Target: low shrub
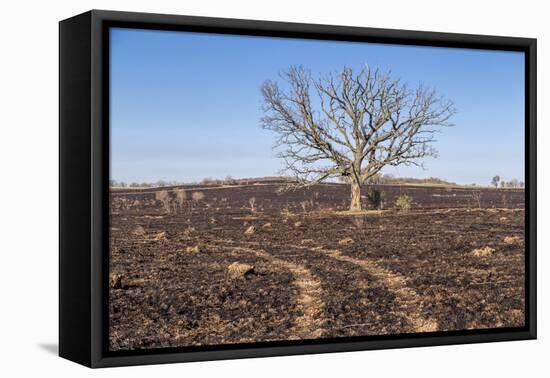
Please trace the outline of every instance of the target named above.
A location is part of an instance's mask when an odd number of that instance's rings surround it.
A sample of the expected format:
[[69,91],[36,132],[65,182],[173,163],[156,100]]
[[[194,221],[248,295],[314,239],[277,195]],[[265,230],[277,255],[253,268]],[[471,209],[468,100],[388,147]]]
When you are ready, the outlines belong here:
[[412,197],[406,194],[401,194],[396,198],[395,203],[396,207],[400,209],[401,210],[406,211],[410,209],[412,204]]
[[375,189],[371,189],[367,192],[366,199],[369,206],[375,209],[382,209],[384,204],[386,200],[386,193],[382,191]]
[[471,199],[473,200],[474,204],[478,206],[479,209],[483,208],[482,207],[482,199],[483,193],[480,191],[473,191],[471,194]]
[[204,199],[205,197],[204,193],[200,192],[193,192],[192,195],[192,200],[195,201],[200,201]]
[[177,205],[180,209],[184,207],[186,199],[187,199],[187,195],[184,189],[175,189],[174,191],[176,194],[176,201]]
[[255,205],[256,201],[255,197],[250,197],[248,201],[250,206],[251,212],[255,212]]
[[171,211],[171,199],[169,194],[166,190],[162,190],[155,193],[155,198],[156,200],[161,202],[165,211],[168,213],[172,212]]

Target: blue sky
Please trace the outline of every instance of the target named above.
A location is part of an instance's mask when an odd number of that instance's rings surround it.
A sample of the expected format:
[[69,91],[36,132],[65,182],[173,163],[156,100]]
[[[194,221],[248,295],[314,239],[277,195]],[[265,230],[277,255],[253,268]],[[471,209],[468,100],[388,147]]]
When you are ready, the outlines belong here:
[[454,127],[444,129],[433,146],[440,152],[437,159],[424,159],[425,170],[412,167],[386,169],[382,172],[415,177],[437,177],[464,184],[488,184],[494,174],[498,174],[504,179],[524,179],[524,53],[427,47],[205,34],[115,28],[111,30],[111,120],[111,178],[119,181],[132,182],[171,180],[186,182],[198,181],[206,177],[223,178],[230,175],[236,178],[277,175],[282,165],[272,147],[275,136],[260,127],[261,105],[260,85],[267,79],[278,79],[279,72],[299,63],[311,70],[314,75],[339,70],[345,65],[358,68],[366,64],[388,70],[412,86],[420,84],[435,88],[441,94],[454,101],[458,112],[453,118]]

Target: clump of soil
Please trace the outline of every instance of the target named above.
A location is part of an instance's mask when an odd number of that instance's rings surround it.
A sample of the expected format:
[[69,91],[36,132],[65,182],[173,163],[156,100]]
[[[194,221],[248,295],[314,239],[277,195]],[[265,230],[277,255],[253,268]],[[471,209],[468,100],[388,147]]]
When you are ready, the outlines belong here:
[[522,242],[522,238],[521,238],[517,236],[506,236],[503,240],[505,244],[511,245],[518,244]]
[[228,272],[230,277],[234,279],[244,278],[247,275],[254,273],[254,266],[244,263],[235,262],[231,264],[230,264],[228,268]]
[[188,253],[199,253],[201,250],[199,245],[195,245],[197,246],[187,246],[185,250]]
[[109,287],[112,289],[118,289],[122,288],[122,275],[115,273],[110,273],[109,276]]
[[167,239],[166,234],[167,233],[163,231],[158,233],[154,236],[154,240],[157,241],[163,241]]
[[474,249],[471,253],[472,255],[476,257],[486,257],[491,255],[496,251],[494,248],[487,246],[485,247]]
[[349,245],[354,243],[354,240],[352,238],[348,237],[349,238],[345,238],[338,241],[338,244],[341,245]]
[[145,229],[140,225],[138,225],[133,229],[132,234],[139,236],[145,235],[146,233]]

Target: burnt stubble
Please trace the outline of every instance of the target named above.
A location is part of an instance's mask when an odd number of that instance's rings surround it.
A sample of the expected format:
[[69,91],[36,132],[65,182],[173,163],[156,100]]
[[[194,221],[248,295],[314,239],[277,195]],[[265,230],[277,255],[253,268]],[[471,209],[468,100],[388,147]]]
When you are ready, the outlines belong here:
[[[387,195],[383,209],[349,212],[349,187],[341,184],[320,184],[307,188],[281,193],[282,181],[252,181],[231,185],[189,185],[159,188],[111,188],[109,327],[109,346],[112,351],[270,341],[378,335],[523,326],[525,321],[524,262],[524,191],[520,189],[410,186],[378,186]],[[404,193],[412,198],[411,208],[406,212],[395,207],[395,198]]]

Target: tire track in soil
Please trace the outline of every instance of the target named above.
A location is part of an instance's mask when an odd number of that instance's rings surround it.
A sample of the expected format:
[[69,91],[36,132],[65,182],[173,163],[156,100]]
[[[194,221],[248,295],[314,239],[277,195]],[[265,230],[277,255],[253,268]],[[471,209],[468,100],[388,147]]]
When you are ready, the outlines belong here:
[[369,260],[362,259],[358,259],[342,254],[340,250],[332,249],[325,249],[322,247],[313,247],[313,248],[295,245],[289,245],[288,247],[304,250],[316,251],[339,261],[351,263],[362,268],[370,275],[381,282],[396,296],[398,305],[407,308],[402,314],[404,318],[409,320],[415,332],[433,332],[437,331],[439,327],[437,321],[423,316],[419,308],[419,304],[421,297],[415,290],[407,286],[406,280],[401,274],[390,271]]
[[[350,263],[359,267],[371,276],[383,284],[389,291],[395,295],[397,304],[404,309],[399,311],[399,315],[409,321],[414,332],[422,333],[427,332],[434,332],[438,330],[439,326],[437,321],[423,315],[419,309],[419,304],[421,297],[416,291],[408,286],[405,277],[399,274],[382,267],[376,263],[368,260],[355,258],[342,254],[340,250],[334,249],[326,249],[322,247],[308,247],[297,245],[284,245],[287,247],[303,250],[312,251],[323,254],[339,261]],[[262,250],[266,254],[286,264],[293,264],[275,257]],[[222,242],[234,244],[234,241],[228,240],[219,240]],[[248,244],[260,244],[257,242],[251,241],[247,241]],[[250,248],[238,247],[246,249],[255,250]]]
[[[294,279],[294,284],[298,291],[297,301],[298,307],[303,315],[295,319],[294,325],[290,330],[290,334],[289,339],[314,339],[322,337],[325,333],[324,326],[327,320],[325,314],[325,305],[321,298],[321,281],[311,271],[302,265],[280,259],[268,253],[264,250],[237,246],[216,245],[216,247],[236,251],[251,253],[269,261],[277,267],[290,271]],[[218,242],[233,243],[230,241],[218,240]]]

